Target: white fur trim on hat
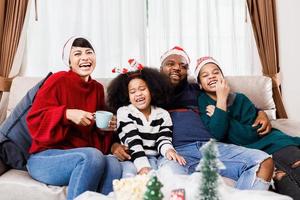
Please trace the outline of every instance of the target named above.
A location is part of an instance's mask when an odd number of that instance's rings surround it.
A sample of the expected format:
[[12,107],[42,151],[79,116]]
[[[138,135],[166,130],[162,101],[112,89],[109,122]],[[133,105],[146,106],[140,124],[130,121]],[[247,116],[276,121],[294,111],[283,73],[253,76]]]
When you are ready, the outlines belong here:
[[188,64],[190,64],[190,59],[188,55],[183,48],[179,47],[180,46],[176,46],[171,49],[167,51],[161,56],[160,61],[162,65],[163,62],[168,56],[173,55],[179,55],[185,58]]
[[73,36],[69,39],[68,40],[63,47],[62,58],[63,62],[68,66],[70,66],[69,61],[71,49],[74,41],[75,40],[78,38],[83,38],[85,39],[93,46],[89,39],[88,39],[84,36]]
[[213,63],[217,65],[219,68],[219,64],[213,57],[207,56],[203,57],[202,57],[198,59],[197,58],[197,63],[194,73],[195,78],[198,83],[198,76],[202,67],[207,64],[209,63]]

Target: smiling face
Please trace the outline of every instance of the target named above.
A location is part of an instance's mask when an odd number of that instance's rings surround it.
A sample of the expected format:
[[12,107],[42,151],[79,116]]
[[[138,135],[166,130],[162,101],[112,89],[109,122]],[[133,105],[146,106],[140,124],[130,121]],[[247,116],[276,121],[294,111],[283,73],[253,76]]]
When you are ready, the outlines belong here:
[[70,64],[71,70],[80,76],[83,80],[88,81],[88,79],[90,75],[93,71],[95,67],[96,63],[96,57],[94,52],[91,48],[81,47],[74,47],[74,45],[71,49],[70,56]]
[[169,56],[163,61],[161,68],[161,72],[162,72],[166,75],[167,75],[170,81],[173,85],[177,85],[183,80],[187,78],[188,64],[187,60],[186,60],[183,56],[174,54]]
[[139,78],[135,78],[131,80],[130,81],[128,85],[129,99],[131,104],[132,104],[146,116],[147,116],[150,114],[151,110],[151,104],[150,106],[151,100],[151,95],[148,87],[145,81]]
[[218,80],[223,79],[223,75],[220,69],[216,64],[212,63],[206,63],[201,69],[198,78],[200,81],[200,83],[204,91],[211,93],[215,93],[216,91],[216,84]]

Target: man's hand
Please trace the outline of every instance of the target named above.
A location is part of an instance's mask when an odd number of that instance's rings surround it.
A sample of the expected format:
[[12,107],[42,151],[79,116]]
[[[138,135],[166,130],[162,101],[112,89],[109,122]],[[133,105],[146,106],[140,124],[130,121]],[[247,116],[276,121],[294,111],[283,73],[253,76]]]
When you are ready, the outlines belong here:
[[111,148],[111,150],[112,154],[116,156],[120,161],[130,160],[131,158],[132,157],[128,154],[129,148],[124,145],[119,144],[121,143],[114,143]]
[[265,112],[264,111],[260,111],[259,110],[258,115],[253,125],[251,126],[254,127],[261,125],[259,126],[261,126],[257,131],[260,136],[263,136],[269,133],[270,132],[272,127],[270,121],[267,116]]

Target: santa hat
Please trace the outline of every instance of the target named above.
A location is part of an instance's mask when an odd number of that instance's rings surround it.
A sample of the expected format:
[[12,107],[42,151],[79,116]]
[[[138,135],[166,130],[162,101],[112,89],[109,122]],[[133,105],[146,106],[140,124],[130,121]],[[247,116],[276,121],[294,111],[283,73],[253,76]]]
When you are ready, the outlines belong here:
[[162,65],[163,62],[168,56],[173,55],[179,55],[185,58],[188,64],[190,64],[190,59],[188,55],[183,48],[179,47],[180,46],[176,46],[171,49],[167,51],[161,56],[160,61]]
[[79,38],[83,38],[86,39],[92,46],[92,43],[84,36],[72,36],[65,44],[63,47],[62,58],[63,62],[68,66],[70,65],[69,63],[69,59],[72,46],[74,41]]
[[194,73],[195,77],[198,83],[198,76],[202,67],[207,64],[210,63],[212,63],[218,66],[222,74],[222,71],[219,66],[219,64],[213,57],[207,56],[203,56],[205,57],[202,57],[198,59],[197,58],[197,63]]

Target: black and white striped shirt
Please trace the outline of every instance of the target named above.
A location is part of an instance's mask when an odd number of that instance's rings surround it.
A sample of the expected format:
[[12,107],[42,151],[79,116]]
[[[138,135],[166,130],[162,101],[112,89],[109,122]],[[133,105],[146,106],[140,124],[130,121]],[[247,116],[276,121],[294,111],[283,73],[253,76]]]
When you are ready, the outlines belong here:
[[136,167],[138,172],[142,167],[150,167],[150,164],[146,156],[151,155],[155,156],[160,154],[165,156],[167,150],[174,149],[172,142],[172,123],[171,118],[167,110],[157,107],[151,106],[151,113],[148,119],[134,106],[132,104],[119,108],[117,112],[118,133],[121,141],[124,145],[128,146],[131,152],[131,156]]

